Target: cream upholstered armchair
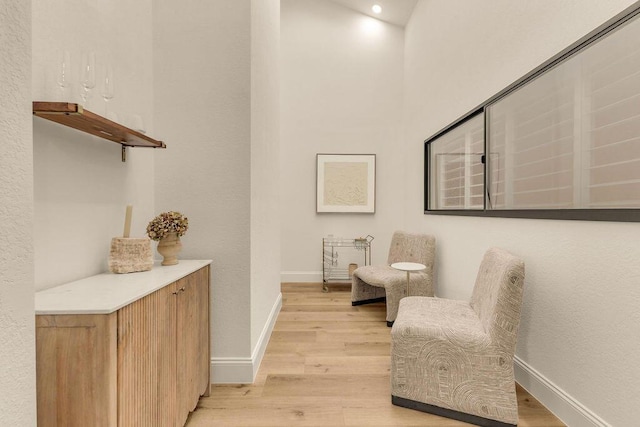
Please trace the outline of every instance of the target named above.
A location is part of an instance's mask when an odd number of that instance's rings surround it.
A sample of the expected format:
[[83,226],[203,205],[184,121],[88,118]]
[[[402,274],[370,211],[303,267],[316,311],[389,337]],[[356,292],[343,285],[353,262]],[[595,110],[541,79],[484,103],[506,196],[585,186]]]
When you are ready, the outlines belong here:
[[389,265],[379,266],[365,266],[357,268],[353,273],[351,298],[353,306],[375,302],[386,301],[386,318],[388,327],[392,325],[396,317],[400,300],[407,295],[407,276],[405,272],[394,269],[390,265],[397,262],[411,262],[420,263],[426,266],[426,270],[410,273],[409,295],[433,296],[433,269],[435,254],[435,237],[425,234],[416,234],[396,231],[392,238],[387,261]]
[[518,417],[513,362],[520,316],[524,277],[524,261],[501,249],[491,248],[486,253],[481,263],[470,302],[420,297],[405,298],[400,303],[399,312],[391,333],[391,391],[393,404],[423,411],[483,426],[517,426]]

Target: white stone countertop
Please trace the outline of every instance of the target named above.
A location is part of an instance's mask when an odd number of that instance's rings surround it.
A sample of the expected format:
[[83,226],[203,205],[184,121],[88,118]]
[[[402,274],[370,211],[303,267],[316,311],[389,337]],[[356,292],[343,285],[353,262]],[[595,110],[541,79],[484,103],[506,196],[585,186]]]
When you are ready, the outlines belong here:
[[86,314],[109,314],[153,292],[194,272],[207,265],[211,264],[212,260],[180,260],[177,265],[169,266],[161,266],[160,262],[156,262],[150,271],[121,274],[105,273],[46,289],[35,293],[35,309],[36,315]]

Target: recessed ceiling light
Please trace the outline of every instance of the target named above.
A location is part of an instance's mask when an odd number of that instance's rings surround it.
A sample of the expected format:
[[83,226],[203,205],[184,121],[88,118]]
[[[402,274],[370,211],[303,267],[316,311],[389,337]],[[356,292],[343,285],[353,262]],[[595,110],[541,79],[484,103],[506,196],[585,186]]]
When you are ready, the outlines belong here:
[[382,10],[382,7],[380,5],[376,4],[372,6],[372,11],[377,14],[380,14]]

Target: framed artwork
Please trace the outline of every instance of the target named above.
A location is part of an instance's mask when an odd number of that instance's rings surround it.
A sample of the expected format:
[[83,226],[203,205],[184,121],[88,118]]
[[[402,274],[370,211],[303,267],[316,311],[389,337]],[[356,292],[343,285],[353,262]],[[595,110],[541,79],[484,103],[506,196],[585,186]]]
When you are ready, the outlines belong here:
[[317,154],[317,213],[375,213],[375,154]]

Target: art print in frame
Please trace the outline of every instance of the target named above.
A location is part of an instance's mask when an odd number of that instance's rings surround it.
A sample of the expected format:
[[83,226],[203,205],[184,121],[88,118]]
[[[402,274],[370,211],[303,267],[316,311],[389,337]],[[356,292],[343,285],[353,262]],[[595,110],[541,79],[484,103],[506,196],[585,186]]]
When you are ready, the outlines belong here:
[[317,213],[375,213],[375,178],[376,154],[317,154]]

